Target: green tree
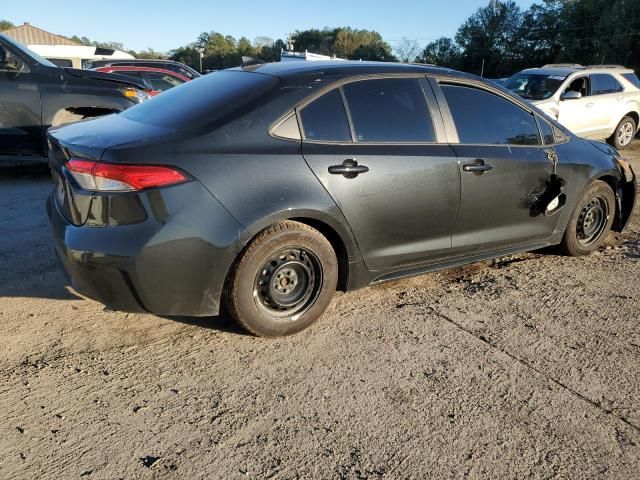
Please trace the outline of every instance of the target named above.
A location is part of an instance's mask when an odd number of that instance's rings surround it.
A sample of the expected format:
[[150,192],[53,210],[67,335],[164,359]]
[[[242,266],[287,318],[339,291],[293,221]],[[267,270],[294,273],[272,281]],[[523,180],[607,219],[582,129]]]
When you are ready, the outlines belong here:
[[387,61],[391,62],[397,60],[391,52],[390,45],[382,41],[378,42],[362,45],[353,52],[352,58],[355,59],[371,61]]
[[428,44],[427,44],[418,57],[416,61],[420,63],[425,63],[452,68],[458,68],[460,61],[460,49],[453,39],[446,37],[442,37]]
[[461,67],[467,71],[478,74],[484,69],[484,76],[501,76],[511,73],[514,65],[518,65],[518,43],[521,39],[520,35],[523,16],[521,10],[513,0],[491,0],[487,6],[478,9],[459,29],[455,38],[462,51],[461,62]]
[[281,51],[287,47],[284,41],[279,39],[268,46],[263,46],[258,56],[259,59],[268,62],[279,62],[281,58]]
[[516,47],[522,64],[526,66],[538,66],[556,61],[561,57],[564,45],[563,33],[567,33],[563,11],[566,2],[562,0],[544,0],[542,4],[534,4],[524,13],[520,29],[521,42]]
[[196,44],[191,44],[186,46],[180,47],[169,52],[169,58],[172,60],[183,63],[199,71],[200,65],[199,52],[197,48]]
[[5,20],[0,20],[0,31],[2,31],[10,29],[15,27],[15,26],[11,21]]

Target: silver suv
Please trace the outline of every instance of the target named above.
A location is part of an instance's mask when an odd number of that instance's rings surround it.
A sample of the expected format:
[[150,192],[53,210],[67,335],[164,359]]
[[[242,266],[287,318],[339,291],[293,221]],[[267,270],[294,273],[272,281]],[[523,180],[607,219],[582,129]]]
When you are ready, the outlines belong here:
[[614,65],[601,65],[583,66],[575,64],[550,64],[540,68],[526,69],[514,75],[505,81],[503,86],[534,104],[578,135],[587,138],[600,140],[605,139],[617,148],[622,149],[629,146],[640,126],[640,81],[633,70]]

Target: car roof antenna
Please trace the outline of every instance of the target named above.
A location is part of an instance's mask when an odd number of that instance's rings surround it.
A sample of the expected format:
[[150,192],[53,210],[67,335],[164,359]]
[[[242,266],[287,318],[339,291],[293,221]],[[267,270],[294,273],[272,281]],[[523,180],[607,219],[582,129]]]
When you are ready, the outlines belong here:
[[242,56],[241,59],[241,68],[243,68],[254,65],[264,64],[267,62],[247,56]]

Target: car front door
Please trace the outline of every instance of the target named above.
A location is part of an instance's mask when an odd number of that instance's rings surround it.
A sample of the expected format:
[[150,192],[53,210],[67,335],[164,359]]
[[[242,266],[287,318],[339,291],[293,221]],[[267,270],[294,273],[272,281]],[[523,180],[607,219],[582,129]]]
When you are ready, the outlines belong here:
[[484,88],[480,85],[449,83],[445,80],[439,83],[442,94],[437,97],[448,106],[443,109],[445,117],[449,116],[457,132],[458,142],[452,145],[460,161],[461,188],[461,199],[459,215],[452,236],[453,253],[459,255],[504,249],[525,245],[544,243],[552,234],[558,221],[558,216],[547,217],[537,211],[537,200],[545,191],[553,166],[549,158],[553,146],[543,145],[536,119],[532,113],[499,92]]
[[[581,136],[588,137],[595,135],[600,131],[605,128],[606,123],[606,113],[597,98],[592,97],[591,78],[587,75],[582,75],[573,79],[560,95],[558,121],[563,125],[573,132]],[[580,93],[580,98],[573,98],[565,95],[569,92],[576,92]]]
[[38,83],[35,75],[21,58],[5,45],[0,42],[0,154],[27,153],[42,151],[44,147],[41,123],[41,107]]
[[452,229],[457,215],[460,192],[460,181],[457,159],[451,147],[443,141],[443,125],[430,87],[424,78],[406,77],[402,78],[373,78],[350,82],[330,90],[297,110],[303,136],[303,154],[308,164],[333,198],[349,223],[361,250],[367,267],[372,270],[384,270],[429,262],[450,254]]

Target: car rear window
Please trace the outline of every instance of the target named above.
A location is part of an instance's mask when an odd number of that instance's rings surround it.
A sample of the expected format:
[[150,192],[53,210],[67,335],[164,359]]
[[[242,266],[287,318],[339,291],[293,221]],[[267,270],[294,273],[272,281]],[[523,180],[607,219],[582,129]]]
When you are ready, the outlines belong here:
[[635,73],[625,73],[621,75],[636,87],[640,89],[640,80]]
[[434,130],[428,110],[426,99],[419,80],[415,78],[397,78],[389,79],[367,80],[348,84],[344,86],[345,95],[353,121],[356,138],[357,142],[435,142]]
[[261,96],[279,83],[279,78],[274,76],[236,70],[232,71],[227,70],[213,73],[185,83],[164,93],[120,113],[124,117],[141,123],[178,130],[190,130],[205,126],[236,110]]
[[538,116],[538,122],[541,129],[544,142],[545,145],[554,144],[555,140],[553,129],[551,125],[545,120]]
[[606,94],[615,93],[623,91],[623,88],[617,80],[613,76],[606,74],[595,74],[591,76],[591,83],[592,95],[599,95]]
[[351,135],[347,117],[339,90],[334,89],[315,100],[301,110],[300,114],[306,140],[331,141],[351,142]]

